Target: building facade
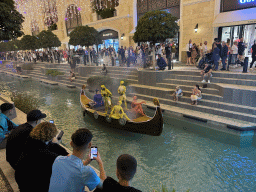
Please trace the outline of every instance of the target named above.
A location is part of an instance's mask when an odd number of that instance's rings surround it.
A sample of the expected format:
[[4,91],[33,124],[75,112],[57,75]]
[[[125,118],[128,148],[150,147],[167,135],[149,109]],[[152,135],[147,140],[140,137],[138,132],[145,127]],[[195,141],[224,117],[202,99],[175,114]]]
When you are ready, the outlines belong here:
[[[237,40],[242,37],[244,37],[247,48],[245,52],[246,56],[250,56],[250,48],[256,38],[255,28],[256,26],[256,1],[246,0],[181,0],[181,4],[180,33],[180,58],[184,63],[186,60],[186,46],[191,38],[192,42],[197,44],[202,43],[207,40],[208,44],[208,49],[210,49],[213,42],[214,38],[218,38],[222,41],[226,41],[230,40],[232,46],[233,41]],[[197,28],[197,32],[195,32],[195,28]]]
[[[23,30],[26,35],[35,35],[43,30],[47,30],[50,26],[57,29],[52,31],[57,35],[62,43],[62,48],[68,48],[69,34],[76,26],[84,25],[83,26],[87,25],[94,28],[99,31],[102,36],[103,44],[99,47],[111,46],[116,48],[120,46],[129,46],[134,45],[132,38],[137,22],[137,0],[89,0],[87,1],[77,0],[16,0],[17,10],[25,16],[25,21],[23,24]],[[105,19],[102,19],[98,13],[97,14],[94,8],[96,4],[99,8],[103,8],[108,2],[110,6],[115,8],[113,16]]]

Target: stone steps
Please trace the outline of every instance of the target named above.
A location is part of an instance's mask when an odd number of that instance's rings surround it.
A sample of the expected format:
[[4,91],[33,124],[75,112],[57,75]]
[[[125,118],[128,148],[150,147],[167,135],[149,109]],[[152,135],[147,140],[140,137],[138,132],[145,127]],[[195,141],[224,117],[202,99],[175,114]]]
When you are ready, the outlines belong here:
[[[256,115],[249,114],[243,113],[227,110],[222,109],[213,107],[198,105],[191,105],[189,101],[189,103],[181,101],[177,102],[173,101],[174,100],[163,98],[158,98],[160,102],[160,103],[173,106],[187,109],[192,110],[199,111],[203,113],[213,114],[216,115],[225,117],[230,118],[246,121],[253,122],[251,123],[256,123]],[[150,96],[142,94],[136,94],[138,98],[144,100],[148,101],[152,101],[152,99],[156,96]],[[130,96],[131,96],[135,94],[136,93],[131,93],[127,95]]]
[[[224,72],[213,71],[213,75],[214,77],[227,78],[244,79],[252,80],[256,80],[256,74],[246,73],[231,72],[223,71]],[[183,70],[185,71],[172,71],[172,74],[177,75],[185,75],[200,76],[201,70],[195,71],[189,71]]]
[[[217,83],[234,84],[241,85],[252,86],[256,86],[256,80],[242,79],[231,78],[227,78],[215,77],[213,73],[213,76],[211,82],[212,83]],[[168,79],[175,79],[191,81],[195,81],[199,82],[202,81],[202,77],[201,76],[185,75],[172,75],[172,73]]]
[[[138,76],[135,75],[123,74],[109,73],[109,71],[107,75],[112,77],[121,78],[126,78],[131,79],[138,80]],[[92,72],[92,76],[93,75],[101,76],[101,73],[99,72]]]
[[[202,93],[205,93],[215,95],[219,95],[219,91],[218,89],[208,88],[201,88]],[[177,84],[161,83],[157,83],[157,86],[160,87],[172,89],[175,89],[177,86]],[[188,91],[192,92],[191,91],[194,87],[195,86],[180,85],[180,88],[184,91]]]
[[[130,86],[131,92],[148,95],[160,98],[167,98],[174,93],[175,89],[171,89],[167,88],[158,87],[143,85],[131,84]],[[212,101],[216,101],[220,102],[223,101],[223,97],[219,96],[220,95],[215,95],[204,93],[202,94],[204,99]],[[192,90],[190,91],[183,91],[183,95],[188,97],[192,96],[191,95]]]
[[[167,78],[169,79],[164,79],[162,83],[173,84],[177,85],[175,86],[180,85],[178,86],[184,85],[195,86],[197,83],[200,87],[204,86],[202,85],[207,83],[201,83],[201,81],[194,81],[190,80],[190,81],[178,79],[173,79]],[[216,89],[217,89],[217,86],[213,83],[209,83],[211,84],[207,84],[207,88]]]

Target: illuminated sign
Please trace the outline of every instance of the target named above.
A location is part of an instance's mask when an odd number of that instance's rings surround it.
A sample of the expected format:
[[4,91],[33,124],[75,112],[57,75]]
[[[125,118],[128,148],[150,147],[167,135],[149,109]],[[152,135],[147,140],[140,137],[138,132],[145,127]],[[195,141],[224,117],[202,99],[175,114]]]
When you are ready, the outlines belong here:
[[239,2],[243,4],[253,2],[256,0],[239,0]]
[[102,37],[111,36],[114,34],[110,33],[106,33],[102,35],[104,36]]

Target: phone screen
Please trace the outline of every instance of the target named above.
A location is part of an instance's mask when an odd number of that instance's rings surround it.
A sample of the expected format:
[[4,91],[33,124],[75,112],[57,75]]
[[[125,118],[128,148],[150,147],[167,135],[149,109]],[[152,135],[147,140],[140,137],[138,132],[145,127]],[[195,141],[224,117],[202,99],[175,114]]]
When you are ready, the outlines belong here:
[[48,122],[53,123],[54,123],[54,120],[51,120]]
[[92,160],[94,158],[92,157],[97,157],[97,152],[98,154],[97,149],[97,147],[91,147],[91,156],[90,154]]

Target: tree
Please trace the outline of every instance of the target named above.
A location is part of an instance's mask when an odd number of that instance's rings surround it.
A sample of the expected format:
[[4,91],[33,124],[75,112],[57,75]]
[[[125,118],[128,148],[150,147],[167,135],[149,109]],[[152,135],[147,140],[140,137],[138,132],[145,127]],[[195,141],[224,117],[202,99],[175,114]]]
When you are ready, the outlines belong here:
[[[70,38],[69,43],[71,45],[77,46],[78,45],[83,46],[81,47],[85,46],[88,48],[93,45],[95,44],[97,45],[101,42],[98,31],[95,28],[87,26],[79,26],[74,29],[70,34]],[[89,50],[89,54],[90,56],[90,52]],[[90,61],[91,63],[91,60]]]
[[78,46],[76,45],[84,46],[88,47],[98,43],[99,41],[99,37],[98,32],[95,28],[91,27],[87,26],[79,26],[74,29],[70,34],[70,38],[69,43],[71,45]]
[[25,37],[24,35],[20,41],[20,49],[25,50],[34,50],[40,48],[38,40],[38,38],[34,36],[29,35],[25,35]]
[[4,42],[0,42],[0,52],[12,51],[16,51],[20,49],[20,40],[11,40],[13,41]]
[[[136,43],[139,42],[149,42],[154,45],[157,43],[163,42],[167,39],[169,38],[173,38],[177,33],[179,29],[179,28],[176,22],[177,18],[171,15],[171,14],[164,11],[152,11],[148,12],[143,16],[139,19],[138,24],[136,28],[136,32],[134,34],[133,39]],[[155,49],[153,45],[153,55],[155,55]],[[155,56],[153,56],[153,60],[155,61]]]
[[0,0],[0,41],[3,40],[8,40],[15,39],[22,36],[23,34],[22,30],[21,32],[22,26],[23,21],[24,23],[24,17],[16,10],[15,9],[15,5],[13,0]]
[[40,48],[47,48],[51,49],[53,47],[57,47],[61,46],[61,43],[59,39],[52,31],[48,30],[49,31],[44,30],[42,31],[37,35],[39,42]]

